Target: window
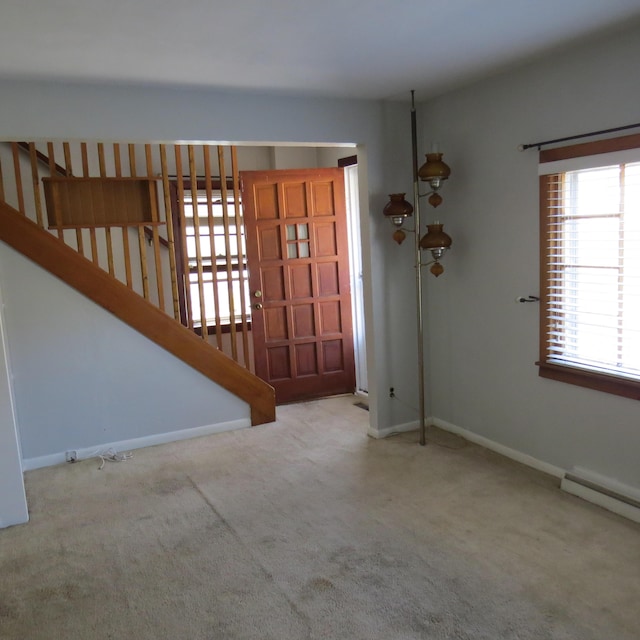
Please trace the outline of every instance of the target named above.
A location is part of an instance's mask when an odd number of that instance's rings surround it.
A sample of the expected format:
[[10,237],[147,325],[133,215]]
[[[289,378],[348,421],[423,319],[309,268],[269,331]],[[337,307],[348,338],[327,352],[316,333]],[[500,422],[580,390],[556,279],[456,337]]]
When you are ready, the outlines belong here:
[[640,135],[541,152],[541,277],[542,283],[540,376],[640,399],[640,147]]
[[[244,231],[242,225],[236,225],[233,191],[227,194],[227,207],[223,206],[221,190],[211,190],[211,206],[208,205],[207,189],[198,189],[195,208],[191,189],[186,189],[184,195],[184,229],[189,272],[188,277],[192,323],[195,328],[202,327],[203,307],[207,326],[224,325],[241,321],[243,306],[245,311],[245,320],[250,322],[250,312]],[[199,272],[198,257],[201,264],[201,278]],[[240,299],[244,294],[244,305]]]

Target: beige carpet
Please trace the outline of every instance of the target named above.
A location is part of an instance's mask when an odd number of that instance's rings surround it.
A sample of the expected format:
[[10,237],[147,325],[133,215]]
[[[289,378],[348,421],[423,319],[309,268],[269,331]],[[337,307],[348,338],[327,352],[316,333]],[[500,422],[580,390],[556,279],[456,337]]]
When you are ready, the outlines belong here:
[[26,475],[32,523],[0,531],[0,639],[64,639],[325,639],[400,640],[421,638],[475,640],[638,640],[640,633],[640,526],[559,491],[556,481],[447,434],[433,430],[429,447],[418,447],[414,433],[377,441],[364,436],[368,414],[345,397],[280,408],[276,424],[136,451],[133,459],[99,468],[96,459],[32,472]]

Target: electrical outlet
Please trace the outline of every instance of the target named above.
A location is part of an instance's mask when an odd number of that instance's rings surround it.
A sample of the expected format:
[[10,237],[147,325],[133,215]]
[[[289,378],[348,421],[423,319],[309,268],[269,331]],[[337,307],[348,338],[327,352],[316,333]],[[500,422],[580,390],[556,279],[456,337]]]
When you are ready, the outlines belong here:
[[73,463],[77,461],[77,451],[73,450],[71,450],[65,452],[65,457],[67,462]]
[[391,398],[395,398],[395,394],[394,387],[390,387],[389,390],[389,397]]

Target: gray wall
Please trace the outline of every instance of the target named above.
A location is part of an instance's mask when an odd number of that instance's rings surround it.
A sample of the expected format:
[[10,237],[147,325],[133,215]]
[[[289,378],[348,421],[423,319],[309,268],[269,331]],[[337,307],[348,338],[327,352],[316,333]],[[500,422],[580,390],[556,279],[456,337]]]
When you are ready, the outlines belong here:
[[535,363],[538,351],[538,305],[514,303],[515,296],[539,293],[537,151],[517,152],[520,144],[638,122],[640,98],[640,30],[635,29],[564,52],[428,102],[419,111],[424,143],[436,137],[452,169],[452,177],[442,192],[444,203],[437,214],[454,239],[453,249],[445,260],[446,273],[437,280],[429,279],[426,306],[429,324],[431,415],[561,468],[582,467],[636,488],[640,486],[640,406],[639,402],[539,378]]
[[[398,422],[394,407],[380,390],[388,388],[387,372],[394,368],[388,360],[395,355],[385,347],[390,330],[385,294],[387,251],[392,248],[386,224],[379,214],[385,202],[387,188],[383,186],[383,114],[380,104],[363,101],[304,99],[251,93],[143,87],[69,84],[0,80],[0,139],[79,139],[113,141],[229,141],[239,143],[269,144],[273,142],[319,144],[357,144],[359,156],[363,250],[365,265],[365,304],[367,311],[367,338],[370,373],[371,419],[373,432]],[[61,419],[57,437],[47,435],[46,405],[53,398],[45,397],[43,406],[38,409],[28,406],[42,390],[28,385],[24,382],[16,388],[17,404],[23,408],[18,417],[19,431],[26,444],[25,457],[77,446],[68,434],[78,435],[80,426],[67,427]],[[13,257],[4,258],[3,280],[11,287],[8,313],[14,320],[8,332],[9,350],[15,354],[14,367],[35,375],[32,363],[18,361],[28,357],[27,338],[17,325],[22,309],[14,306],[25,281],[25,273]],[[119,361],[127,359],[127,344],[119,337],[110,340],[109,349],[101,351],[100,358],[107,357],[107,368],[116,367]],[[52,372],[70,352],[54,348],[41,351],[43,369]],[[79,376],[92,367],[101,368],[106,364],[84,354],[73,355],[78,362],[75,375]],[[138,411],[147,417],[148,426],[162,423],[159,408],[149,399]],[[59,326],[74,325],[74,310],[62,306],[56,319]],[[90,413],[89,404],[104,400],[81,394],[74,402],[80,402],[80,412]],[[414,384],[415,373],[405,372],[400,367],[398,386]],[[32,274],[37,289],[47,289],[45,274]],[[75,409],[68,398],[64,407],[57,407],[62,415]],[[42,325],[43,342],[56,340]],[[95,333],[98,341],[105,339],[102,324]],[[224,397],[220,406],[227,407]]]
[[5,305],[5,322],[23,459],[30,460],[63,452],[193,428],[238,421],[250,423],[249,406],[186,365],[68,286],[4,244],[0,242],[0,284]]

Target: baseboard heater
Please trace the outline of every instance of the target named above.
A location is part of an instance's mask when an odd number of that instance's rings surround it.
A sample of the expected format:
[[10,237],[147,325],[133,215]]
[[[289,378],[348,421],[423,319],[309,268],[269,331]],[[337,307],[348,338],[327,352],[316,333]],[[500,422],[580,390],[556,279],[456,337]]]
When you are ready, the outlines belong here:
[[607,486],[593,478],[585,477],[586,474],[580,473],[577,469],[572,472],[567,472],[561,480],[561,489],[632,520],[640,523],[640,500],[618,490]]

